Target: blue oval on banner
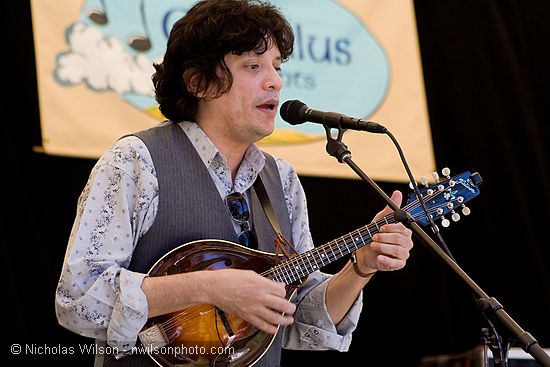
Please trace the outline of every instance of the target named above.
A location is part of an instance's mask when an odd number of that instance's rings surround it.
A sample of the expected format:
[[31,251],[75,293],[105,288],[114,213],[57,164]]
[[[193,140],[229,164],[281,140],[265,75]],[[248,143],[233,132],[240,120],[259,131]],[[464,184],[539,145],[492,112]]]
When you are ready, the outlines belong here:
[[[315,109],[342,113],[356,117],[368,118],[380,106],[388,90],[390,77],[388,61],[383,49],[369,30],[354,14],[336,1],[328,0],[273,0],[272,3],[281,9],[293,27],[295,34],[294,52],[287,63],[283,65],[281,73],[284,83],[280,98],[281,104],[287,100],[298,99]],[[92,28],[106,40],[105,45],[118,44],[117,55],[123,52],[136,60],[136,64],[146,72],[146,66],[159,61],[165,50],[167,36],[174,22],[182,16],[197,0],[158,0],[154,1],[118,0],[85,0],[81,12],[79,22],[88,29],[79,28],[83,39],[91,40],[93,33],[84,33]],[[72,76],[68,62],[71,51],[58,55],[58,71],[65,67],[65,72],[56,74],[59,83],[67,85],[84,82],[95,91],[114,90],[135,107],[150,113],[157,105],[149,85],[139,88],[134,86],[149,82],[150,78],[141,76],[139,82],[133,81],[112,86],[100,82],[112,80],[108,76],[94,79],[83,75]],[[263,143],[294,143],[325,136],[323,128],[316,124],[290,125],[277,116],[276,130],[272,136],[264,139]],[[71,32],[76,32],[76,27],[67,29],[67,39],[71,38]],[[123,73],[118,73],[119,80]]]
[[[341,5],[329,0],[294,1],[290,0],[281,0],[275,2],[283,11],[293,26],[296,38],[294,52],[287,64],[283,65],[282,75],[285,82],[280,101],[298,99],[315,109],[342,113],[352,116],[365,118],[371,115],[383,101],[389,87],[389,65],[384,51],[366,26],[358,20],[356,16]],[[308,133],[321,134],[325,132],[321,126],[314,124],[303,124],[292,128]],[[277,128],[289,128],[288,124],[278,117]]]

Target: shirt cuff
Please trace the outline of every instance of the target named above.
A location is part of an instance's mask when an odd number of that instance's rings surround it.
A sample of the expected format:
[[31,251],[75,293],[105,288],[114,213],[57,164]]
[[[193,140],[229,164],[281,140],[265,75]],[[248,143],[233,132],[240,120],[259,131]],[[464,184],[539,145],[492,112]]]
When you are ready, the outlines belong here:
[[142,329],[147,321],[148,317],[148,305],[146,297],[141,288],[142,281],[148,275],[122,269],[119,277],[120,287],[120,291],[119,296],[115,304],[107,330],[107,343],[121,351],[126,351],[132,348],[136,344],[138,334]]
[[348,312],[342,320],[336,326],[332,321],[327,310],[325,301],[327,287],[330,279],[327,279],[316,287],[300,301],[295,317],[295,323],[285,329],[285,348],[291,349],[308,350],[326,350],[331,349],[339,351],[348,351],[352,338],[352,333],[356,328],[362,308],[362,291]]

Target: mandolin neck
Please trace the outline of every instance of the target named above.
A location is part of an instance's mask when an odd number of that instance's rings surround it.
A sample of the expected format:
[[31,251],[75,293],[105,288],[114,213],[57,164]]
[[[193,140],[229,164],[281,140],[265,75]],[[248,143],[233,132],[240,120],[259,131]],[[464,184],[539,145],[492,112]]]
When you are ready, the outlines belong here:
[[372,236],[379,232],[381,226],[396,222],[393,212],[392,213],[375,222],[371,223],[342,236],[320,246],[314,248],[304,253],[298,254],[290,258],[286,259],[262,274],[270,279],[287,284],[292,284],[319,269],[351,253],[372,242]]
[[[372,236],[377,233],[383,225],[397,222],[393,212],[375,222],[362,227],[323,245],[285,259],[261,274],[271,279],[290,285],[300,280],[306,276],[372,242]],[[421,189],[421,202],[414,193],[409,196],[409,203],[401,209],[406,210],[412,219],[422,225],[427,225],[440,218],[444,227],[449,225],[449,220],[445,219],[443,215],[450,214],[455,222],[461,217],[455,210],[462,209],[463,215],[469,215],[469,210],[464,204],[479,194],[479,186],[482,181],[479,174],[467,171],[446,180],[438,182],[434,185]]]

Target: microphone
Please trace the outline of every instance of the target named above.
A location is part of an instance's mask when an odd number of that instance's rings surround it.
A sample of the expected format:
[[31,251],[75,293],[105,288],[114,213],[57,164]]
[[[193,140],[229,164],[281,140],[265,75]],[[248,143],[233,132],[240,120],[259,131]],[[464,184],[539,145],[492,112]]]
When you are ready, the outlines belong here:
[[360,119],[353,118],[343,114],[332,112],[325,112],[312,109],[300,100],[290,100],[283,103],[280,109],[280,116],[287,122],[293,125],[297,125],[306,122],[320,123],[332,128],[339,128],[370,132],[373,133],[386,133],[387,129],[383,126],[375,122],[367,121]]

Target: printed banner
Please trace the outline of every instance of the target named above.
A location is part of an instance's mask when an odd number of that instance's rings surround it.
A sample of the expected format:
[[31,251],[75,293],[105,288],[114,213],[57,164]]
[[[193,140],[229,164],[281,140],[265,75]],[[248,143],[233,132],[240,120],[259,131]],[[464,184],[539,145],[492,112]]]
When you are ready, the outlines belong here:
[[[154,71],[152,64],[161,60],[172,24],[183,15],[196,0],[31,0],[43,143],[41,149],[47,154],[97,159],[119,136],[153,126],[164,118],[159,111],[154,96],[151,76]],[[389,129],[399,142],[415,176],[429,175],[434,169],[434,157],[426,105],[413,4],[412,0],[379,1],[375,0],[272,0],[273,4],[280,8],[292,24],[296,38],[294,52],[281,73],[285,84],[279,101],[299,99],[315,110],[336,112],[377,122]],[[358,177],[346,164],[340,163],[326,152],[327,135],[322,125],[310,123],[290,125],[277,116],[275,133],[258,143],[265,152],[290,160],[300,175],[352,178]],[[351,152],[353,161],[373,179],[392,182],[408,182],[398,151],[388,136],[348,130],[341,137]]]

